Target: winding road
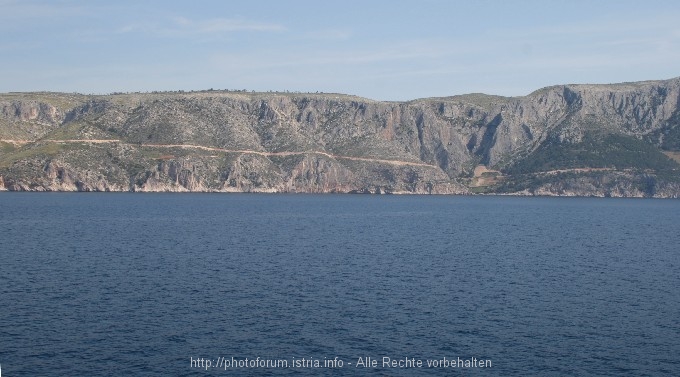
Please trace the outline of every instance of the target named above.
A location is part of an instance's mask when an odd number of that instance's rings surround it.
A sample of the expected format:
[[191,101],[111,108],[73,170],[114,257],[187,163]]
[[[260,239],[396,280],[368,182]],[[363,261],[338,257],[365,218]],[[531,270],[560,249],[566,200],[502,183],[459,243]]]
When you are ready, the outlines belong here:
[[44,139],[35,141],[6,139],[0,139],[0,142],[10,143],[16,145],[23,145],[35,142],[43,142],[63,144],[72,143],[107,144],[107,143],[114,144],[114,143],[157,148],[175,148],[192,149],[208,151],[228,153],[253,154],[267,157],[272,156],[289,156],[311,154],[316,154],[335,159],[341,159],[357,161],[372,162],[388,164],[399,166],[416,166],[432,168],[439,168],[439,166],[423,163],[395,160],[370,158],[366,157],[345,156],[332,154],[322,151],[295,151],[273,152],[251,150],[229,149],[186,144],[134,144],[126,143],[118,139],[65,139],[61,140],[51,139]]

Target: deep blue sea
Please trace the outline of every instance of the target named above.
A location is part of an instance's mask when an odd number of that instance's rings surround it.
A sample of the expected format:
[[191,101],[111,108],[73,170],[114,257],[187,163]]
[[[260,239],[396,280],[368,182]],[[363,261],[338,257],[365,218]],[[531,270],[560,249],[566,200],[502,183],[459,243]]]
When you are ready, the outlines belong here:
[[680,200],[418,196],[200,194],[1,193],[0,198],[0,364],[2,376],[158,376],[281,375],[664,376],[680,375]]

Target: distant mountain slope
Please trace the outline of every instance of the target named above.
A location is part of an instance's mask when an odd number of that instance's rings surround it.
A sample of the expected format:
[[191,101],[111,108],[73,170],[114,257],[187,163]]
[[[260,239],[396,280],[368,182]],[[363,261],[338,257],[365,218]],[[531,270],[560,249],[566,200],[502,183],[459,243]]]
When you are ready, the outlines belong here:
[[680,167],[676,160],[680,154],[680,78],[668,80],[606,85],[567,85],[544,88],[523,97],[502,97],[477,94],[399,102],[382,102],[340,94],[255,93],[218,91],[116,94],[103,96],[55,93],[13,93],[0,95],[0,187],[9,190],[298,192],[433,193],[499,193],[529,195],[571,195],[680,197]]

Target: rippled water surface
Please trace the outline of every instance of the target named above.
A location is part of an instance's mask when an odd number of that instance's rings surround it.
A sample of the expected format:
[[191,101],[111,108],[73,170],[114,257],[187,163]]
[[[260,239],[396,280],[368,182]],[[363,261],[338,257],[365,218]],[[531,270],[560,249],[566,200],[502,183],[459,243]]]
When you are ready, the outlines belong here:
[[[0,362],[4,376],[126,375],[274,375],[300,373],[335,375],[552,375],[663,376],[680,374],[680,200],[653,200],[474,197],[203,194],[70,194],[2,193],[0,197]],[[342,359],[342,369],[287,368],[225,369],[191,367],[191,359],[218,362],[220,357],[276,359]],[[491,360],[491,369],[390,369],[381,366],[382,358]],[[378,368],[354,368],[359,356],[378,359]]]

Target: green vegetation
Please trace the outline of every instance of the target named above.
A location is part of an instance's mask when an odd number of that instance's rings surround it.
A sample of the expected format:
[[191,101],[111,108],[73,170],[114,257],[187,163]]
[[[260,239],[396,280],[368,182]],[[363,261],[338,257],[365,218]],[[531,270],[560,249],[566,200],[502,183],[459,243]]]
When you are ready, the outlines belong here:
[[664,130],[664,134],[662,143],[661,147],[665,150],[672,151],[680,151],[680,111],[676,111],[668,121],[668,127]]
[[434,97],[419,99],[411,101],[411,104],[445,102],[455,104],[465,104],[475,106],[473,107],[484,109],[488,111],[496,107],[496,106],[508,103],[513,97],[506,97],[494,95],[490,95],[481,93],[472,93],[468,94],[446,97]]
[[107,140],[116,138],[109,132],[103,131],[96,125],[86,121],[77,121],[79,122],[68,123],[48,133],[44,138],[54,140],[95,140],[100,139]]
[[590,172],[586,173],[566,172],[561,173],[553,174],[523,174],[507,177],[497,185],[493,187],[487,187],[487,192],[496,193],[512,193],[526,190],[532,192],[542,186],[558,183],[570,179],[574,179],[578,177],[602,177],[606,172]]
[[493,193],[497,191],[491,187],[493,186],[471,186],[473,187],[469,187],[469,191],[474,194],[480,194]]
[[522,174],[555,170],[581,168],[649,169],[657,171],[676,169],[679,165],[662,153],[659,149],[648,143],[629,136],[612,134],[604,136],[595,136],[591,134],[586,134],[580,143],[561,143],[556,140],[548,140],[528,156],[505,170],[506,174]]
[[4,154],[5,153],[10,153],[16,150],[17,148],[14,144],[0,141],[0,153]]
[[680,124],[677,124],[675,127],[668,129],[666,134],[665,134],[661,145],[662,149],[669,151],[680,151]]
[[680,184],[680,177],[675,173],[668,171],[657,173],[652,173],[639,171],[599,171],[577,172],[564,172],[553,174],[524,174],[508,177],[497,186],[485,188],[487,193],[513,193],[525,191],[531,193],[535,192],[542,188],[557,193],[563,190],[583,195],[599,190],[606,196],[613,192],[629,192],[635,188],[649,197],[654,196],[659,187]]
[[26,146],[17,150],[13,154],[5,155],[0,157],[0,167],[5,168],[11,166],[14,162],[37,157],[43,157],[47,158],[55,155],[63,151],[69,147],[67,145],[54,143],[45,143],[43,144],[39,144]]

